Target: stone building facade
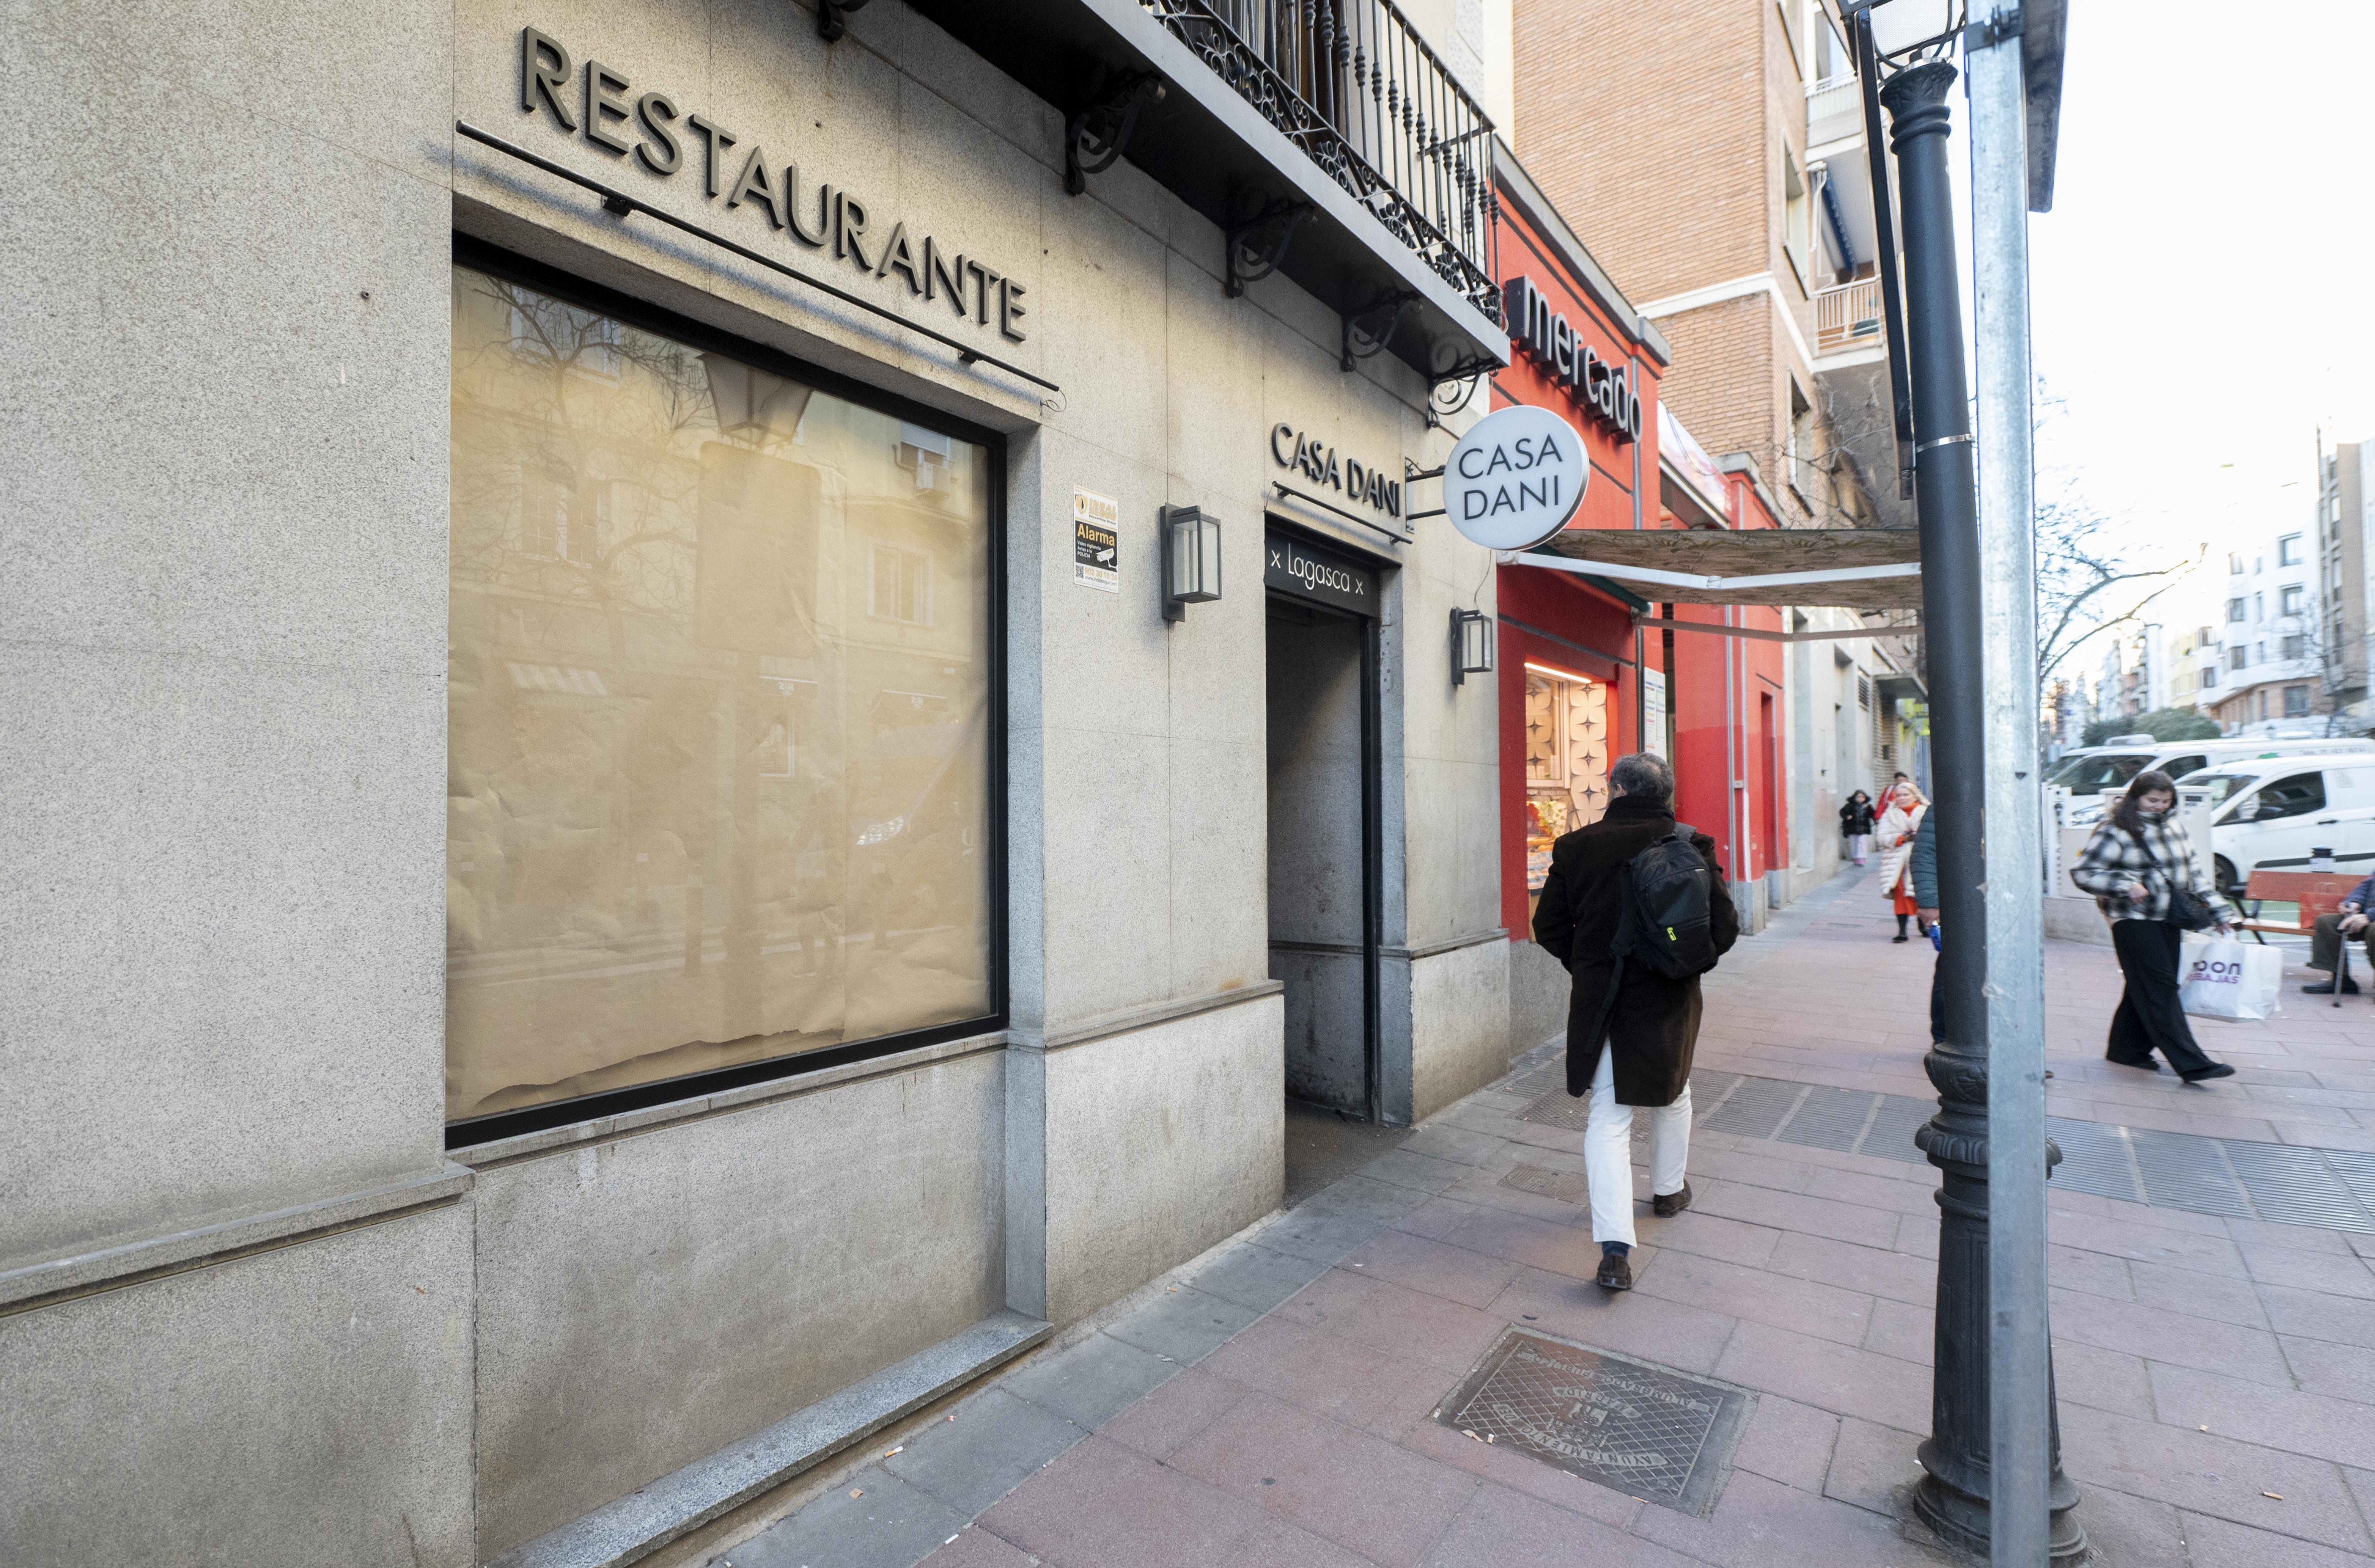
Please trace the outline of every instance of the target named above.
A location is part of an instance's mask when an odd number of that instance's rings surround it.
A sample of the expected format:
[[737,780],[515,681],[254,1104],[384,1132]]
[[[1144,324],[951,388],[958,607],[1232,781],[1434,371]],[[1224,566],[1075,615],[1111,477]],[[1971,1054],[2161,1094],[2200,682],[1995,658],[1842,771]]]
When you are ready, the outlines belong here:
[[[0,48],[38,137],[12,163],[8,558],[0,636],[15,697],[0,755],[9,820],[10,1136],[0,1146],[0,1539],[24,1568],[136,1561],[454,1568],[589,1562],[679,1539],[880,1421],[1118,1299],[1276,1208],[1287,1096],[1406,1123],[1491,1079],[1509,1059],[1492,686],[1456,683],[1444,642],[1452,609],[1493,610],[1491,555],[1408,514],[1405,475],[1438,466],[1475,409],[1430,412],[1434,393],[1505,363],[1474,168],[1365,206],[1152,8],[1068,3],[395,4],[368,9],[15,11]],[[1004,46],[1063,31],[1098,69],[1056,83]],[[1384,162],[1391,150],[1325,77],[1342,148]],[[1224,172],[1261,210],[1232,214],[1204,178]]]

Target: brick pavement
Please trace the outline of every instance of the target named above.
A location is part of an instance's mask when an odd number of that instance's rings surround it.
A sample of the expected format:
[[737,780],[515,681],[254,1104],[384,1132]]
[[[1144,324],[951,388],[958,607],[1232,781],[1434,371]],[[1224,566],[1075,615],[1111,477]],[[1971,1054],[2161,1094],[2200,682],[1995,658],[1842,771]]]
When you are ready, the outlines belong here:
[[[2375,993],[2344,998],[2342,1008],[2298,993],[2298,984],[2323,976],[2288,966],[2282,1010],[2266,1022],[2193,1021],[2204,1049],[2238,1068],[2237,1077],[2199,1087],[2103,1061],[2103,1039],[2122,984],[2109,947],[2054,940],[2046,944],[2049,1114],[2138,1127],[2353,1150],[2375,1150]],[[1933,957],[1926,943],[1893,944],[1894,925],[1867,869],[1842,877],[1780,913],[1763,934],[1742,943],[1707,983],[1708,1003],[1697,1056],[1700,1067],[1902,1094],[1932,1095],[1920,1062],[1928,1045],[1927,985]],[[2289,962],[2305,956],[2305,944],[2285,945]]]
[[[1359,1172],[1153,1287],[905,1437],[897,1455],[849,1468],[800,1513],[713,1560],[738,1568],[1452,1568],[1930,1565],[1946,1561],[1898,1524],[1928,1410],[1936,1218],[1927,1167],[1713,1132],[1694,1140],[1694,1209],[1667,1221],[1641,1213],[1634,1291],[1612,1297],[1594,1287],[1578,1132],[1518,1119],[1530,1100],[1511,1079],[1455,1105]],[[2335,1568],[2375,1559],[2375,1236],[2192,1213],[2058,1191],[2050,1198],[2054,1328],[2065,1455],[2100,1562],[2126,1568]],[[1712,1514],[1688,1516],[1461,1434],[1430,1417],[1480,1356],[1515,1326],[1751,1389],[1755,1404]],[[1710,994],[1706,1065],[1856,1088],[1918,1093],[1926,954],[1873,939],[1862,890],[1850,886],[1802,903],[1737,951]],[[2057,947],[2050,961],[2059,1114],[2227,1118],[2305,1140],[2311,1127],[2364,1135],[2369,1124],[2298,1116],[2298,1106],[2352,1112],[2369,1008],[2290,1008],[2270,1025],[2214,1026],[2204,1043],[2245,1071],[2212,1091],[2096,1078],[2109,951]]]

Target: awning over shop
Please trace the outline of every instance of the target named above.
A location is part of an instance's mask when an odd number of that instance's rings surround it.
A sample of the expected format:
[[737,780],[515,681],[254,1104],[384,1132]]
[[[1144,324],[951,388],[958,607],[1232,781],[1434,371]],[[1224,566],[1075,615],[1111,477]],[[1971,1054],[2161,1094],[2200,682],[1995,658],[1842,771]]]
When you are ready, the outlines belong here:
[[1570,529],[1532,551],[1504,555],[1505,561],[1609,578],[1654,601],[1705,605],[1827,606],[1860,611],[1919,608],[1920,600],[1919,531],[1911,529],[1624,530]]

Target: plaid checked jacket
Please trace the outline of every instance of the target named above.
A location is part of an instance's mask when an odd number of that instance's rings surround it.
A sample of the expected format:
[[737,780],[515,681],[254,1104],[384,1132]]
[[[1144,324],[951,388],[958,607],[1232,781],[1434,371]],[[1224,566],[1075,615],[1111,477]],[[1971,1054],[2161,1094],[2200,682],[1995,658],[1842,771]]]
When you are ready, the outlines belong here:
[[[2147,823],[2137,836],[2123,831],[2107,815],[2088,841],[2072,877],[2078,887],[2095,895],[2098,908],[2109,920],[2137,919],[2162,921],[2169,918],[2172,887],[2186,886],[2224,915],[2227,911],[2223,900],[2201,872],[2189,836],[2168,819]],[[2139,882],[2149,890],[2146,899],[2133,902],[2125,895],[2128,886]]]

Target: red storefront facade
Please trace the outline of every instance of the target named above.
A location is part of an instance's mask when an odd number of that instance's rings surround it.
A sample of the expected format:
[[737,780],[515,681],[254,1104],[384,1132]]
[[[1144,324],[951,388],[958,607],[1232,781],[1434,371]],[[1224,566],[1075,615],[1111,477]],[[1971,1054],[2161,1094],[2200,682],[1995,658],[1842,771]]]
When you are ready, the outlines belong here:
[[[1770,867],[1787,866],[1784,643],[1640,624],[1643,619],[1779,631],[1786,611],[1758,607],[1672,605],[1652,600],[1653,586],[1509,561],[1497,567],[1504,922],[1513,937],[1512,1030],[1520,1041],[1539,1039],[1563,1025],[1566,977],[1527,939],[1551,841],[1604,812],[1609,762],[1630,750],[1655,750],[1675,766],[1678,817],[1714,838],[1745,920],[1761,925],[1761,879]],[[1492,407],[1525,405],[1554,410],[1579,433],[1593,471],[1571,530],[1772,527],[1777,513],[1747,457],[1710,460],[1659,408],[1659,384],[1672,354],[1653,325],[1637,315],[1508,153],[1496,156],[1498,254],[1512,338],[1512,364],[1492,379]],[[1688,456],[1662,451],[1661,426]]]
[[[1761,928],[1769,902],[1765,880],[1769,872],[1788,866],[1786,645],[1775,640],[1722,634],[1724,631],[1784,631],[1787,610],[1765,606],[1659,605],[1649,613],[1660,619],[1720,630],[1705,632],[1660,630],[1672,671],[1678,816],[1715,838],[1746,929]],[[1745,454],[1710,459],[1668,415],[1661,436],[1664,468],[1660,512],[1663,527],[1776,528],[1780,510]]]
[[[1658,713],[1666,679],[1659,641],[1639,635],[1633,619],[1646,603],[1610,580],[1505,563],[1496,569],[1504,922],[1516,940],[1527,937],[1552,839],[1598,818],[1606,806],[1606,771],[1613,758],[1637,749],[1669,750],[1662,722],[1645,737],[1644,710]],[[1569,528],[1631,529],[1660,526],[1657,386],[1669,357],[1666,343],[1632,309],[1505,148],[1496,152],[1497,247],[1513,349],[1511,365],[1492,378],[1492,407],[1528,405],[1554,411],[1577,430],[1592,467],[1584,500]]]

